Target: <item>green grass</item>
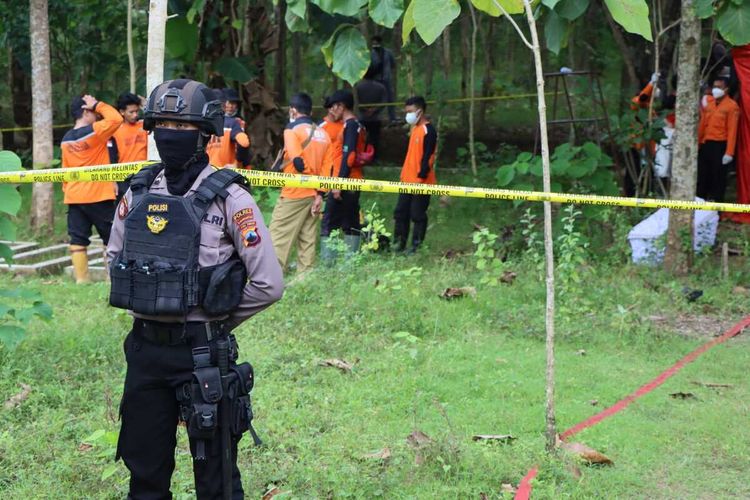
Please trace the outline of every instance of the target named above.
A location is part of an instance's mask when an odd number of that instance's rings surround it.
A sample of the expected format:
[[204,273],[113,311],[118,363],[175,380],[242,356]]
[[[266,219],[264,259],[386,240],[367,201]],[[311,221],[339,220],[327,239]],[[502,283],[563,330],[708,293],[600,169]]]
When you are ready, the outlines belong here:
[[[570,458],[548,458],[544,452],[544,280],[536,265],[513,256],[506,266],[519,274],[513,285],[482,286],[471,255],[450,259],[440,257],[446,249],[470,250],[473,224],[487,225],[497,232],[516,217],[507,204],[455,199],[446,207],[433,200],[427,250],[414,257],[376,256],[353,266],[318,270],[306,280],[289,287],[282,301],[241,326],[237,332],[242,359],[253,362],[258,379],[254,392],[257,428],[266,444],[255,449],[247,437],[241,443],[240,465],[248,498],[258,498],[273,483],[294,498],[478,498],[481,492],[498,499],[502,483],[516,484],[532,464],[542,466],[534,487],[534,498],[720,498],[749,496],[750,444],[747,369],[750,359],[747,340],[743,336],[712,349],[661,387],[621,413],[574,437],[608,455],[616,464],[608,468],[581,467],[580,479],[570,474]],[[121,346],[129,325],[127,314],[106,306],[107,285],[76,286],[63,277],[19,280],[0,274],[0,289],[20,287],[39,289],[56,312],[52,322],[32,321],[26,340],[13,352],[0,347],[0,398],[7,400],[23,382],[33,387],[29,398],[16,408],[0,410],[0,498],[123,498],[127,491],[127,471],[120,462],[112,469],[117,410],[125,369]],[[581,284],[558,284],[557,417],[560,432],[625,396],[747,313],[747,297],[731,293],[734,285],[746,283],[747,271],[736,272],[721,282],[711,259],[701,259],[695,277],[678,281],[651,270],[625,265],[617,244],[583,268]],[[184,430],[180,431],[173,490],[178,498],[192,498],[192,474]],[[448,286],[477,286],[477,297],[445,301],[437,296]],[[405,439],[416,428],[434,441],[420,452],[421,465]],[[318,365],[321,359],[359,360],[351,375]],[[472,434],[509,434],[517,438],[511,445],[472,442]],[[705,296],[689,305],[681,295],[682,285],[703,288]],[[389,214],[395,197],[364,195],[363,206],[377,199],[382,213]],[[393,456],[386,462],[364,456],[386,448]],[[89,449],[81,444],[98,429],[106,433]],[[713,389],[697,386],[692,381],[733,384],[731,388]],[[668,396],[678,391],[695,393],[697,399],[677,400]],[[411,276],[398,272],[415,267],[423,270]]]

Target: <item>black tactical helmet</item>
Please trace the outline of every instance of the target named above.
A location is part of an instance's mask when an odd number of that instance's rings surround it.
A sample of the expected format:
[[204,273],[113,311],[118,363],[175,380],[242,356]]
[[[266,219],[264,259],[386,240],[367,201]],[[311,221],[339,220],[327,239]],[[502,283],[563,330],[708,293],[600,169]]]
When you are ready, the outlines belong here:
[[199,127],[205,134],[221,136],[223,132],[224,119],[221,101],[217,99],[213,90],[199,82],[187,79],[178,79],[164,82],[156,87],[150,94],[144,115],[143,128],[148,131],[154,130],[157,120],[170,120],[191,123]]

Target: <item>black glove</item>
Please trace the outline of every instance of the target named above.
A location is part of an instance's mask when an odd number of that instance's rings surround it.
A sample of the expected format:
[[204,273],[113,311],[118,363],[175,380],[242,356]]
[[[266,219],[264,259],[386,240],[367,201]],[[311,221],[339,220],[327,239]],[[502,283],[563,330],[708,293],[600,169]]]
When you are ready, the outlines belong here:
[[300,173],[304,172],[305,166],[303,158],[299,157],[295,157],[292,162],[296,170]]

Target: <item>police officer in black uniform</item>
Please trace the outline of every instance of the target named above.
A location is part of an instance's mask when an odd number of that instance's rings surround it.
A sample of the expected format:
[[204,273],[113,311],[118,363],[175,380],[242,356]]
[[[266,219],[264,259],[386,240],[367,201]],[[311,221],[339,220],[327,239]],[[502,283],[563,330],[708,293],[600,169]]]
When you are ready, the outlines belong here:
[[231,332],[241,323],[280,299],[283,293],[283,278],[264,220],[243,178],[231,169],[213,170],[203,149],[211,135],[223,134],[223,111],[212,90],[198,82],[183,79],[164,82],[152,92],[145,111],[144,128],[153,132],[162,163],[145,168],[131,178],[131,187],[119,203],[107,251],[111,275],[110,305],[129,310],[135,319],[124,344],[127,367],[121,410],[122,421],[117,452],[131,473],[129,499],[169,499],[178,420],[186,422],[192,455],[197,498],[244,498],[237,462],[237,444],[245,430],[253,433],[249,391],[254,383],[251,365],[237,362],[237,344]]

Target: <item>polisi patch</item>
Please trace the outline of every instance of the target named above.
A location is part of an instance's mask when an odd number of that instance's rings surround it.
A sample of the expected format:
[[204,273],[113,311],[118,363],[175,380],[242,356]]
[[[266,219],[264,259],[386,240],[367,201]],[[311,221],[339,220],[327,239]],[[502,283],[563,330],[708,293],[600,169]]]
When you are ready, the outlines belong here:
[[260,236],[257,230],[257,224],[254,218],[254,213],[252,208],[246,208],[237,212],[233,215],[233,219],[243,237],[243,242],[246,247],[256,246],[261,241]]
[[162,204],[149,204],[148,207],[148,212],[168,212],[168,204],[164,203],[160,203]]
[[159,234],[164,230],[168,223],[168,219],[162,216],[158,215],[147,215],[147,226],[150,231],[154,234]]

